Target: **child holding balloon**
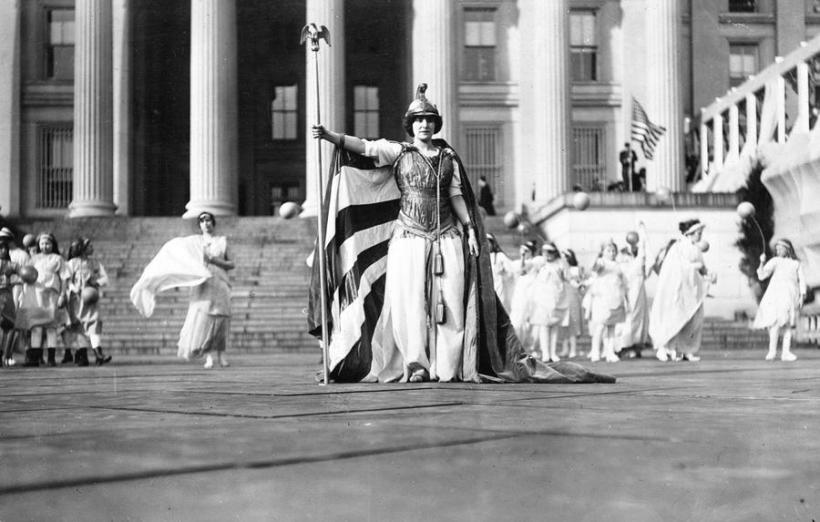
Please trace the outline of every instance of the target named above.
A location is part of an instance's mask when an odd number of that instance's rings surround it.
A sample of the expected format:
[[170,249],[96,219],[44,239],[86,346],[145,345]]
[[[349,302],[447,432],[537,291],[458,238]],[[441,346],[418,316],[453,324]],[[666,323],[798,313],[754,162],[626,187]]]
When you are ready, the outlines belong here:
[[16,306],[14,300],[12,280],[19,273],[20,265],[12,261],[9,254],[9,242],[0,237],[0,353],[2,366],[10,365],[9,360],[13,361],[13,331],[16,319]]
[[542,248],[543,256],[543,261],[535,273],[532,285],[532,308],[530,322],[537,330],[542,362],[558,362],[557,347],[558,332],[561,326],[565,322],[567,311],[565,264],[561,258],[557,247],[552,243],[545,243]]
[[610,240],[603,245],[600,253],[592,268],[594,274],[586,300],[587,304],[587,315],[589,320],[592,343],[589,357],[592,362],[597,362],[603,356],[607,362],[617,362],[619,359],[615,352],[617,340],[616,331],[616,326],[625,321],[627,305],[627,290],[626,281],[620,265],[616,260],[618,249],[614,242]]
[[782,343],[781,360],[789,362],[798,359],[791,351],[792,330],[796,325],[796,319],[805,297],[805,278],[791,242],[786,239],[779,239],[775,245],[776,256],[767,261],[765,253],[761,254],[757,274],[760,281],[771,278],[767,289],[762,298],[753,324],[753,328],[768,329],[769,335],[769,346],[765,361],[775,360],[778,341],[782,329]]
[[71,325],[71,330],[76,340],[77,348],[76,365],[81,366],[89,365],[87,350],[90,345],[94,353],[97,366],[110,362],[111,357],[104,354],[101,345],[101,336],[102,324],[99,317],[98,303],[100,295],[100,288],[108,284],[108,276],[102,264],[93,256],[94,248],[90,240],[84,236],[73,242],[69,253],[68,270],[70,275],[68,281],[68,308]]

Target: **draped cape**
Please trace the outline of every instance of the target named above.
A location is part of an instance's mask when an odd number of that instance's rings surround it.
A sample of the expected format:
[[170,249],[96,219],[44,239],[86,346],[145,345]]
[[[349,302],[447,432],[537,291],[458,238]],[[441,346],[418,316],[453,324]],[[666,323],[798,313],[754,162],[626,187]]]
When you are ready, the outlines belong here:
[[[326,189],[321,220],[324,227],[327,285],[326,296],[329,337],[329,363],[331,379],[340,382],[358,382],[369,374],[375,351],[392,342],[392,334],[381,319],[384,301],[387,252],[394,224],[398,217],[401,194],[396,183],[392,166],[376,168],[371,159],[336,148]],[[489,256],[489,248],[473,190],[460,159],[455,155],[461,174],[462,192],[480,244],[480,256],[469,256],[467,241],[463,241],[465,265],[465,323],[464,350],[475,350],[478,374],[484,382],[615,382],[613,377],[595,374],[576,364],[563,362],[546,365],[527,354],[514,332],[506,312],[495,294]],[[309,295],[308,327],[311,334],[322,339],[318,245],[314,257]],[[443,140],[434,140],[435,145],[442,148],[449,147]]]
[[212,276],[211,272],[206,268],[203,262],[203,249],[200,235],[192,235],[172,239],[165,243],[156,255],[149,263],[138,280],[133,286],[130,293],[131,301],[143,317],[149,317],[153,314],[156,295],[162,292],[173,288],[198,286]]

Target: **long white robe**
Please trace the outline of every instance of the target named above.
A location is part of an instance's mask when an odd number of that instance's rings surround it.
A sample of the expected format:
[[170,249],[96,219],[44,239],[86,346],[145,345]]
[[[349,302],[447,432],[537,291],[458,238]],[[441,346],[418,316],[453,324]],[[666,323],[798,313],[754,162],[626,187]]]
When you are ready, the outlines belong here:
[[704,319],[704,302],[707,291],[707,281],[700,271],[703,264],[702,252],[689,238],[682,236],[668,250],[659,274],[657,289],[650,315],[649,332],[656,349],[662,347],[684,354],[694,354],[700,349]]

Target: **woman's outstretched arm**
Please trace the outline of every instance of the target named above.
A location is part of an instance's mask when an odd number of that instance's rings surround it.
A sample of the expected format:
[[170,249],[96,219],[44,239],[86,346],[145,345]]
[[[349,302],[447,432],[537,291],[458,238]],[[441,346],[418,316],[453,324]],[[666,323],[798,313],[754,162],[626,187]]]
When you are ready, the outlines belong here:
[[340,146],[349,151],[362,155],[365,153],[365,146],[364,141],[357,137],[338,133],[329,130],[320,125],[312,125],[312,131],[313,137],[317,139],[323,139],[332,143]]

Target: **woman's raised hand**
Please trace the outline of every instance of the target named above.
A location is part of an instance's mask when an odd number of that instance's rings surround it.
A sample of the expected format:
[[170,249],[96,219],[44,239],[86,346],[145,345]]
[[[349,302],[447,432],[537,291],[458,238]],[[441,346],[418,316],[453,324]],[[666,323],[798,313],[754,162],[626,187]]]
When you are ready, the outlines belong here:
[[313,138],[317,139],[321,139],[325,137],[327,131],[326,130],[323,125],[319,124],[315,124],[317,125],[312,125],[312,132]]

